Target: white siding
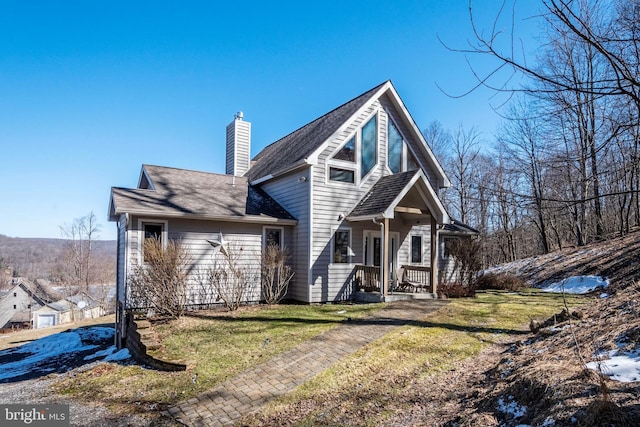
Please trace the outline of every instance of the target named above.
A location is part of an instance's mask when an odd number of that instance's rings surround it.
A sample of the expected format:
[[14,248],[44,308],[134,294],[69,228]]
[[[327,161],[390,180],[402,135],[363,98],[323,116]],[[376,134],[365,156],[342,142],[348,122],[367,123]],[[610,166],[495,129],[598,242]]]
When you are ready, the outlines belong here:
[[242,176],[249,169],[250,161],[250,152],[251,124],[242,120],[243,119],[237,117],[226,127],[226,173],[231,175]]
[[310,302],[309,295],[309,256],[310,228],[310,212],[311,208],[310,195],[309,168],[297,172],[264,184],[262,188],[275,200],[297,219],[298,223],[291,231],[290,236],[286,234],[284,245],[290,250],[291,262],[295,270],[295,275],[289,287],[287,298],[299,301]]
[[[167,223],[168,238],[179,241],[187,248],[191,262],[189,267],[190,281],[188,293],[189,297],[188,304],[209,304],[218,302],[212,289],[204,287],[203,281],[208,270],[216,265],[222,265],[225,261],[223,255],[218,253],[206,240],[217,240],[221,231],[231,253],[238,256],[238,261],[245,269],[247,274],[255,278],[254,284],[245,295],[245,301],[252,302],[260,300],[260,267],[262,248],[263,224],[245,224],[196,220],[169,219]],[[130,243],[129,258],[129,265],[133,268],[138,263],[140,250],[138,226],[139,222],[137,217],[131,217],[128,235]],[[285,244],[291,237],[291,227],[284,227]]]

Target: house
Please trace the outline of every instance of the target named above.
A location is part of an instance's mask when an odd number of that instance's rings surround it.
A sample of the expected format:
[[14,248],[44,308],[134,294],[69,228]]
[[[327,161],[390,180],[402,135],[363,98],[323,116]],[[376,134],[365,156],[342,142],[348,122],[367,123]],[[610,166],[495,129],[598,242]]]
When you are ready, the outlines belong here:
[[[318,303],[356,299],[360,289],[372,291],[382,300],[387,300],[397,282],[396,272],[400,266],[419,274],[431,296],[437,293],[439,255],[439,231],[452,222],[438,197],[439,190],[450,185],[446,175],[391,82],[386,81],[269,145],[250,160],[250,125],[239,112],[226,129],[226,175],[143,164],[137,188],[112,188],[108,220],[118,223],[117,316],[121,319],[125,309],[136,309],[127,280],[134,267],[144,262],[143,243],[146,238],[180,239],[193,255],[190,303],[205,303],[197,289],[197,272],[219,261],[219,248],[225,244],[233,245],[244,254],[244,262],[259,262],[262,250],[269,243],[289,249],[295,274],[286,298],[307,303]],[[246,299],[260,300],[260,290],[258,285]]]
[[33,283],[21,278],[14,278],[12,281],[13,286],[0,300],[0,328],[6,329],[13,328],[31,328],[32,313],[55,299],[57,295],[43,283],[37,281]]

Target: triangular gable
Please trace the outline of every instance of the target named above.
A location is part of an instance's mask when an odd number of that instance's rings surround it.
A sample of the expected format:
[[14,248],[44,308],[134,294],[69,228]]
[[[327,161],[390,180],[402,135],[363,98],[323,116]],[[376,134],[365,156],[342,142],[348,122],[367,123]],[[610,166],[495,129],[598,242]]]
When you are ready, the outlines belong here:
[[438,223],[445,224],[450,221],[447,213],[423,172],[419,170],[391,175],[381,178],[361,200],[347,217],[348,221],[360,221],[379,218],[395,218],[396,209],[401,208],[400,203],[414,188],[425,206]]
[[381,84],[306,125],[267,147],[254,158],[255,163],[248,172],[248,176],[251,182],[256,183],[262,182],[284,173],[290,172],[300,167],[316,163],[319,156],[340,132],[344,131],[358,115],[376,101],[386,94],[392,105],[399,113],[404,124],[411,134],[407,136],[417,141],[424,151],[428,166],[435,174],[437,185],[441,188],[450,186],[450,182],[406,107],[392,84],[390,80]]
[[387,83],[383,83],[353,99],[264,148],[260,153],[253,158],[251,167],[246,175],[251,182],[262,181],[287,172],[310,163],[308,159],[347,122]]

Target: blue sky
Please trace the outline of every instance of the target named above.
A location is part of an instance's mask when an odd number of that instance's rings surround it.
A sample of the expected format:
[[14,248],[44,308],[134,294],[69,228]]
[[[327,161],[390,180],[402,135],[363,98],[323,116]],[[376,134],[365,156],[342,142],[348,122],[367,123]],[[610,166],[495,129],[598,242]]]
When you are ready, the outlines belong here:
[[[270,143],[380,83],[390,78],[421,129],[436,119],[447,128],[475,126],[489,141],[500,120],[491,107],[501,102],[485,89],[459,99],[447,97],[437,86],[457,95],[475,86],[464,55],[447,50],[437,39],[462,48],[471,37],[467,0],[293,2],[289,1],[93,2],[3,0],[0,6],[0,199],[0,234],[18,237],[60,237],[60,226],[93,211],[101,222],[101,239],[114,239],[116,226],[106,220],[111,186],[135,187],[143,163],[223,173],[225,127],[239,110],[252,125],[252,156]],[[539,2],[517,3],[516,24],[528,50],[533,45],[529,38],[537,31],[533,21],[522,19],[535,14]],[[482,28],[489,29],[502,0],[476,0],[473,5]],[[483,60],[472,59],[478,68],[490,67]],[[498,26],[509,31],[508,20]]]

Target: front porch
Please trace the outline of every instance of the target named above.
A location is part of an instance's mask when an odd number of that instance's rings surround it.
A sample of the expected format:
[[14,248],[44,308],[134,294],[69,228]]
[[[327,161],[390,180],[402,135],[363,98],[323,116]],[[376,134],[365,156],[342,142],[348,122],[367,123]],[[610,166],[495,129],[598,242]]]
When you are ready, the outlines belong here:
[[370,265],[355,265],[351,286],[355,290],[354,299],[358,302],[387,302],[400,300],[423,299],[432,299],[437,298],[437,290],[432,280],[431,268],[422,266],[403,265],[396,271],[392,272],[392,275],[386,284],[386,289],[382,285],[381,278],[381,267]]

